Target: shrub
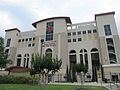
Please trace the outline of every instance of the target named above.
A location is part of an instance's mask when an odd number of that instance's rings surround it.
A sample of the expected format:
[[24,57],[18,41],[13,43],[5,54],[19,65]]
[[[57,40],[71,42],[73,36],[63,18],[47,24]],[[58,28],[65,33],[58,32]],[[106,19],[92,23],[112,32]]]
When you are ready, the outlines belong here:
[[[37,83],[38,82],[38,78],[27,77],[21,76],[14,76],[10,75],[6,75],[4,76],[0,76],[0,84],[30,84]],[[34,82],[33,83],[33,81],[34,81]]]

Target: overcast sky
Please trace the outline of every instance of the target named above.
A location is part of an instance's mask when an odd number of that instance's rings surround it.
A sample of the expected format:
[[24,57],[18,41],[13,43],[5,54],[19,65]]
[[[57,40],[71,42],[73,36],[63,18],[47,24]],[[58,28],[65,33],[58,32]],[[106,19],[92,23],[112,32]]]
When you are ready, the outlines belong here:
[[77,23],[90,21],[94,21],[94,14],[102,13],[107,12],[115,11],[115,17],[118,29],[119,34],[120,36],[120,0],[0,0],[0,36],[4,37],[5,35],[5,34],[4,30],[16,27],[22,31],[22,32],[27,31],[33,30],[35,29],[31,24],[39,20],[46,18],[57,16],[69,16],[71,19],[72,23]]

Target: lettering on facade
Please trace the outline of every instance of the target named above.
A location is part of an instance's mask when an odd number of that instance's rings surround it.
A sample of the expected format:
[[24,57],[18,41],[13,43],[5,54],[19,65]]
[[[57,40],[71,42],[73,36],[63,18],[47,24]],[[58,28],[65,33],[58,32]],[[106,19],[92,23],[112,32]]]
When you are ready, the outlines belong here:
[[42,47],[47,47],[56,46],[56,41],[51,41],[53,42],[43,42]]

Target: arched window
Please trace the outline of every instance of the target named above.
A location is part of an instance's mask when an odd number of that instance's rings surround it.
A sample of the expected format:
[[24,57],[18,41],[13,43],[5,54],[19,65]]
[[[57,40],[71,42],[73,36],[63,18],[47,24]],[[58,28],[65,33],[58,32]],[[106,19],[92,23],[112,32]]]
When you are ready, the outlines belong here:
[[22,56],[23,55],[19,54],[17,56],[17,66],[21,66],[21,62]]
[[70,80],[76,81],[76,76],[74,67],[76,63],[77,59],[76,61],[76,51],[75,50],[71,50],[69,53],[69,60],[70,66],[69,64],[70,68],[71,73],[70,71],[71,75],[70,78],[72,79]]
[[48,48],[45,52],[45,55],[49,57],[52,57],[52,49]]
[[81,49],[80,52],[80,63],[83,64],[85,64],[88,68],[88,57],[87,50],[85,49]]
[[75,50],[71,50],[69,53],[72,54],[77,52]]
[[17,57],[22,57],[22,55],[20,54],[18,54]]
[[99,50],[95,48],[94,48],[90,50],[92,51],[90,52],[95,52]]
[[97,81],[97,72],[100,68],[100,62],[99,57],[99,53],[97,48],[92,48],[91,50],[91,54],[92,68],[92,81]]
[[24,65],[23,63],[24,67],[28,68],[29,64],[29,54],[27,52],[24,56]]

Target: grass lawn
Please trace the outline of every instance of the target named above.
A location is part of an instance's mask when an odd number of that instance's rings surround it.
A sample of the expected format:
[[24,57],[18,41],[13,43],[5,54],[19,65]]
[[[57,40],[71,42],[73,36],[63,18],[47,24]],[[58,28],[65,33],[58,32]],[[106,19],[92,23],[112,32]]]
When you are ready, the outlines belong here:
[[[35,85],[35,86],[23,84],[0,84],[0,90],[41,90],[40,87],[41,86]],[[79,86],[70,85],[72,86],[68,85],[47,85],[46,90],[77,90],[75,89]],[[102,87],[86,86],[88,89],[86,90],[108,90]]]

